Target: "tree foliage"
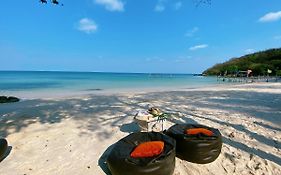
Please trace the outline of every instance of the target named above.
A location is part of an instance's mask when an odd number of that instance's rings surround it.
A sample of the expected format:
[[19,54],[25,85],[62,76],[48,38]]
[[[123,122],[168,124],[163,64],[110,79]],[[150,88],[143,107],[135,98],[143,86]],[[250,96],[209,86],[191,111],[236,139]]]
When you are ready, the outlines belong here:
[[233,58],[226,62],[214,65],[214,66],[204,71],[203,74],[210,75],[223,75],[227,70],[228,74],[234,74],[239,71],[243,71],[252,70],[253,75],[257,76],[260,75],[266,75],[268,70],[272,70],[272,75],[280,74],[281,72],[281,48],[277,48],[275,49],[271,49],[250,54],[243,56],[239,58]]
[[[63,4],[62,4],[57,0],[50,0],[50,3],[57,5],[59,5],[59,4],[63,6]],[[48,0],[39,0],[39,2],[41,2],[43,4],[47,4],[48,2]]]

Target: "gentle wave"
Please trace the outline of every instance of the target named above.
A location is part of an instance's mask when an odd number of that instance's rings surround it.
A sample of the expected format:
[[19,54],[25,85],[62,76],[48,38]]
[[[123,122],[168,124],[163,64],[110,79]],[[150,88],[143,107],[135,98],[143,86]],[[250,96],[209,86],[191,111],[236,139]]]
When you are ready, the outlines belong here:
[[59,72],[37,71],[0,71],[0,91],[12,91],[51,90],[65,89],[79,91],[96,91],[112,89],[117,89],[124,88],[131,89],[138,88],[173,87],[173,86],[177,87],[181,86],[186,87],[199,87],[207,85],[211,85],[220,83],[222,82],[217,82],[215,77],[210,77],[194,76],[191,74],[160,74],[138,73],[110,73],[88,72]]

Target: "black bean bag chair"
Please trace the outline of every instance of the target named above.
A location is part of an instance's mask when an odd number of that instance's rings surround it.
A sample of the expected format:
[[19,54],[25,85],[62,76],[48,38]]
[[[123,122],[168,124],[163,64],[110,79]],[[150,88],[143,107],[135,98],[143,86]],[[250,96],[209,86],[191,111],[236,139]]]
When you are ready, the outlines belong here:
[[0,160],[4,157],[7,150],[8,146],[7,140],[5,139],[0,138]]
[[[175,165],[175,140],[161,133],[151,132],[136,132],[138,133],[133,133],[122,139],[117,142],[114,146],[107,159],[107,163],[108,167],[113,175],[172,175],[174,171]],[[132,158],[130,154],[138,145],[145,142],[149,142],[150,141],[164,141],[164,149],[161,154],[154,157],[146,158]]]
[[[187,161],[200,164],[204,164],[212,162],[218,157],[221,151],[222,143],[222,138],[221,134],[218,129],[216,129],[202,125],[194,124],[176,124],[167,130],[165,133],[166,134],[176,140],[176,153],[179,158]],[[193,128],[203,128],[208,130],[212,132],[212,136],[208,136],[204,134],[200,133],[199,134],[191,135],[186,134],[186,130],[188,129],[192,129]]]

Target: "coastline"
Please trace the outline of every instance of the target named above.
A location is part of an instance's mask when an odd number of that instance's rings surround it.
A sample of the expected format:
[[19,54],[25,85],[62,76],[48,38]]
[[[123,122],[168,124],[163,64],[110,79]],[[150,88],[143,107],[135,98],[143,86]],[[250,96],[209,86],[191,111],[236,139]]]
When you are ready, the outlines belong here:
[[133,73],[121,73],[99,72],[74,72],[30,71],[25,71],[21,72],[15,71],[0,72],[1,81],[0,84],[0,94],[13,96],[17,96],[23,99],[37,98],[56,97],[64,98],[63,97],[79,96],[89,94],[107,94],[112,93],[116,94],[122,92],[122,93],[131,92],[142,92],[164,90],[174,90],[183,87],[194,87],[207,86],[222,83],[211,77],[202,77],[194,76],[191,74],[165,74]]
[[177,158],[174,175],[235,174],[281,174],[281,83],[252,83],[248,84],[228,84],[189,88],[180,87],[172,89],[143,89],[128,91],[105,92],[101,91],[90,94],[77,94],[73,96],[64,96],[60,97],[50,94],[46,97],[27,98],[29,94],[21,94],[26,97],[20,102],[0,105],[0,136],[6,137],[13,148],[7,158],[0,163],[1,172],[6,175],[23,174],[95,174],[100,175],[105,174],[105,170],[101,163],[103,156],[107,154],[106,150],[117,141],[130,133],[139,130],[133,120],[134,113],[138,110],[146,109],[148,104],[160,107],[162,110],[176,114],[167,122],[170,126],[176,123],[199,123],[220,129],[223,136],[223,146],[221,154],[215,162],[205,165],[200,165],[186,162]]
[[54,99],[75,98],[86,97],[94,95],[118,95],[134,94],[153,93],[160,92],[183,91],[202,91],[208,90],[213,91],[226,90],[224,89],[230,90],[239,88],[241,90],[248,91],[249,87],[253,90],[259,91],[261,92],[269,90],[273,93],[279,93],[279,89],[273,90],[272,86],[273,87],[278,86],[281,82],[262,82],[240,83],[236,82],[234,83],[230,83],[212,84],[201,86],[203,85],[186,86],[182,85],[170,87],[156,87],[122,88],[109,89],[77,90],[71,90],[67,89],[57,90],[49,90],[27,91],[2,91],[1,93],[2,95],[19,97],[21,100],[44,99]]
[[158,87],[131,87],[123,88],[101,89],[96,89],[90,90],[92,89],[77,90],[69,89],[53,90],[55,89],[49,90],[39,90],[31,91],[33,90],[27,91],[2,91],[1,94],[9,96],[16,96],[24,100],[37,99],[45,99],[68,98],[85,96],[96,95],[115,95],[131,93],[140,93],[155,92],[176,91],[194,90],[198,89],[219,87],[224,86],[233,85],[236,83],[220,83],[222,84],[217,84],[203,85],[205,86],[199,85],[192,85],[186,86],[182,85],[167,87],[168,86]]

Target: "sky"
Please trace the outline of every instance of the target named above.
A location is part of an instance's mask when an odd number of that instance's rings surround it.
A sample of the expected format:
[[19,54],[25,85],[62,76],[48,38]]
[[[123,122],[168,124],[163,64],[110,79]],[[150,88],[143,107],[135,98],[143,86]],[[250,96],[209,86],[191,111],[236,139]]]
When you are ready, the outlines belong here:
[[197,0],[78,0],[59,0],[63,5],[54,5],[50,3],[42,4],[37,0],[10,0],[1,2],[0,7],[0,70],[28,70],[71,71],[116,72],[179,73],[200,73],[214,64],[223,62],[231,58],[271,48],[281,47],[281,0],[212,0],[211,4],[197,4]]

